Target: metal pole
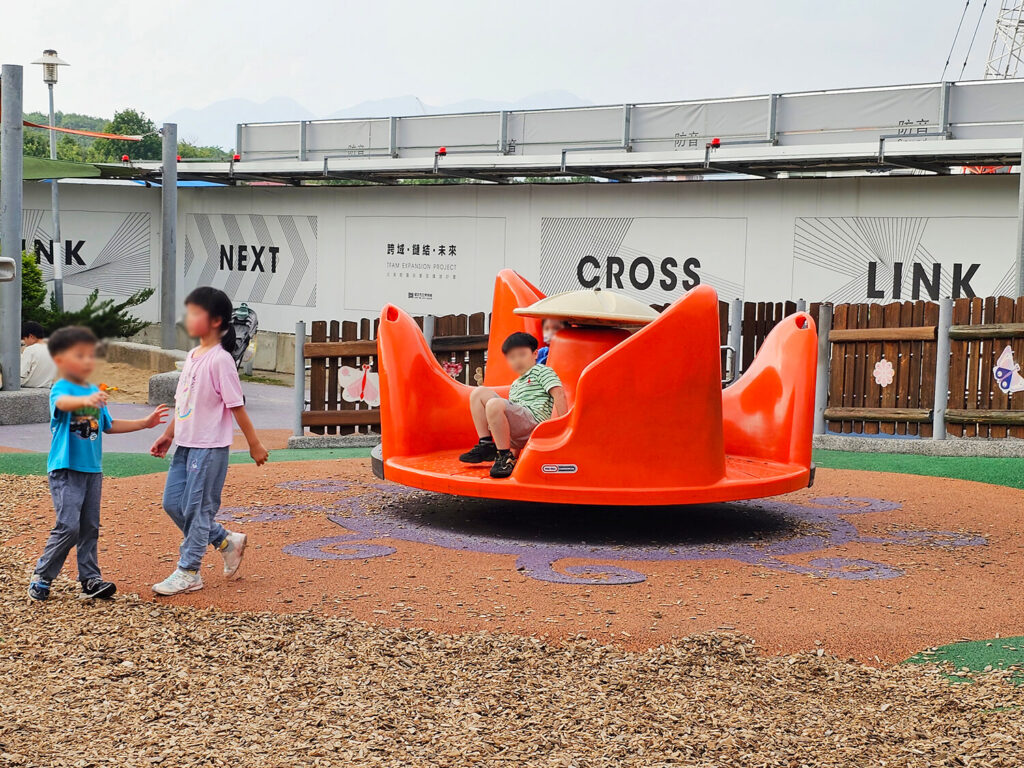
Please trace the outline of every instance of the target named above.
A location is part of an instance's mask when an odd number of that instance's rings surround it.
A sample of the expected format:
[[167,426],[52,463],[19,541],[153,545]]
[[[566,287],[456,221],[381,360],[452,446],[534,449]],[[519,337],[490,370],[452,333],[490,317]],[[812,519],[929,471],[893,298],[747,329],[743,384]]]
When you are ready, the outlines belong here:
[[297,321],[295,331],[294,380],[294,417],[293,434],[299,437],[303,436],[304,432],[302,417],[305,407],[305,365],[304,346],[306,334],[304,321]]
[[806,300],[802,298],[798,298],[795,303],[797,312],[807,312],[807,304]]
[[731,302],[729,318],[729,345],[733,351],[732,369],[730,372],[731,378],[734,382],[739,376],[740,361],[741,357],[742,331],[741,323],[742,319],[743,304],[742,299],[737,298]]
[[435,331],[435,316],[431,315],[427,315],[423,317],[423,322],[422,331],[425,339],[426,339],[428,346],[432,345]]
[[950,343],[950,331],[953,303],[952,298],[944,298],[939,301],[939,317],[937,331],[935,386],[933,409],[933,439],[942,440],[946,438],[946,428],[945,417],[949,393]]
[[825,411],[827,407],[830,371],[830,346],[829,335],[832,327],[833,317],[833,305],[829,303],[822,303],[819,307],[819,315],[817,325],[818,340],[814,426],[813,430],[814,434],[826,434]]
[[163,140],[162,145],[161,209],[162,215],[161,246],[161,284],[160,307],[162,348],[173,349],[177,347],[176,318],[176,283],[177,269],[176,246],[177,205],[177,124],[164,123],[162,127]]
[[[53,263],[54,296],[58,309],[63,311],[64,307],[63,275],[64,261],[64,251],[60,224],[59,181],[56,177],[50,180],[51,186],[52,215],[53,223],[53,244],[51,248],[51,256]],[[57,148],[56,131],[52,130],[55,126],[54,93],[54,83],[48,83],[49,97],[49,125],[51,129],[49,139],[51,160],[57,160]]]
[[23,67],[4,64],[0,76],[2,124],[0,128],[0,253],[16,261],[15,280],[0,284],[0,367],[3,373],[2,389],[6,391],[20,390],[20,346],[22,271],[21,244],[23,195]]
[[1022,134],[1022,151],[1019,169],[1019,182],[1017,220],[1017,239],[1015,256],[1016,272],[1016,290],[1015,297],[1024,296],[1024,134]]

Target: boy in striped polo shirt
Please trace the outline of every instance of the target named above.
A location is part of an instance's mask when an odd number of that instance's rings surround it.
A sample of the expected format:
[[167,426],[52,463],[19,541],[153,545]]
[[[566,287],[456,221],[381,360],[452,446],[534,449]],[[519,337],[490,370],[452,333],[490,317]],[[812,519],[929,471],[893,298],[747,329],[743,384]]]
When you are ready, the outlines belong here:
[[518,332],[510,335],[502,344],[502,351],[509,365],[518,376],[510,387],[508,401],[491,389],[478,386],[470,395],[471,414],[479,437],[478,443],[469,451],[460,456],[461,461],[468,463],[494,462],[490,471],[491,478],[507,478],[512,474],[516,461],[513,450],[522,450],[537,424],[555,416],[564,415],[568,410],[565,392],[557,375],[551,368],[537,363],[538,340],[528,333]]

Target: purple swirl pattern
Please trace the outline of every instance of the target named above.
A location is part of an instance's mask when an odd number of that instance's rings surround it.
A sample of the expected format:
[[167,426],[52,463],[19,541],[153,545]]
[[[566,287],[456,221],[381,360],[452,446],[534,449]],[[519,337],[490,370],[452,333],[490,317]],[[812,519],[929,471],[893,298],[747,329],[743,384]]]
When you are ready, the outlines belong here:
[[275,522],[293,519],[296,513],[315,511],[323,512],[328,509],[322,506],[304,505],[269,505],[267,506],[239,507],[221,507],[215,519],[220,522],[244,523],[255,522]]
[[[364,491],[338,499],[328,506],[328,518],[349,533],[286,546],[284,552],[307,559],[363,559],[394,554],[396,548],[374,542],[384,539],[415,542],[452,550],[516,556],[515,570],[531,578],[545,582],[601,586],[636,584],[647,580],[642,572],[624,567],[623,563],[669,561],[731,560],[790,573],[851,580],[898,578],[905,573],[898,567],[861,558],[822,557],[796,563],[784,558],[814,553],[853,543],[953,548],[987,546],[985,536],[952,531],[895,530],[885,536],[863,536],[846,517],[857,514],[901,511],[901,503],[868,497],[818,497],[802,502],[760,500],[686,508],[629,510],[538,505],[463,499],[416,491],[388,483],[361,484],[335,480],[306,480],[280,484],[282,488],[317,493]],[[585,564],[564,565],[566,560],[585,560]]]

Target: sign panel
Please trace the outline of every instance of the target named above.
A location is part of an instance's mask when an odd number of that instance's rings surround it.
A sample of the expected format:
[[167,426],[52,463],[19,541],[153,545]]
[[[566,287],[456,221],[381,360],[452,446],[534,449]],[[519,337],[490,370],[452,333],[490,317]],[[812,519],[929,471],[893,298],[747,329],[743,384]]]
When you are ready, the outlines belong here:
[[151,218],[148,212],[117,212],[64,210],[61,215],[63,250],[54,243],[52,237],[52,215],[50,210],[25,208],[23,212],[23,249],[35,253],[45,279],[52,280],[54,253],[63,253],[65,286],[82,288],[90,291],[97,289],[103,294],[126,296],[151,286]]
[[794,227],[792,295],[839,303],[877,302],[884,303],[899,300],[935,301],[943,297],[955,298],[1012,294],[1014,287],[1014,247],[1017,221],[1009,217],[853,217],[796,217]]
[[316,307],[317,293],[317,216],[237,214],[191,214],[186,217],[186,234],[183,252],[184,276],[187,291],[199,285],[210,285],[225,291],[234,302],[259,303],[284,306]]
[[345,308],[376,313],[387,303],[393,303],[412,313],[441,314],[478,311],[490,307],[495,276],[505,265],[505,217],[488,217],[346,216],[345,281]]
[[630,217],[626,218],[602,218],[590,217],[546,218],[541,220],[540,275],[539,286],[547,295],[584,288],[600,288],[625,293],[649,304],[669,303],[696,285],[707,283],[716,289],[723,300],[742,297],[744,284],[747,222],[745,218]]

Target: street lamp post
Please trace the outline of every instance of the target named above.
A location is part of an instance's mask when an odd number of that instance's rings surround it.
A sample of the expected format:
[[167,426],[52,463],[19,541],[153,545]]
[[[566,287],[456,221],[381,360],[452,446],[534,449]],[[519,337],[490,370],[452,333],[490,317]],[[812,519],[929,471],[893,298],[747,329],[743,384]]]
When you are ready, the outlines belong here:
[[[64,252],[60,226],[59,187],[58,180],[54,177],[51,181],[52,214],[53,220],[53,241],[51,257],[53,262],[54,295],[58,309],[63,311],[64,307],[63,280]],[[54,94],[54,87],[57,82],[59,66],[67,66],[67,62],[61,60],[54,49],[46,49],[41,58],[32,63],[43,66],[43,80],[47,84],[49,93],[49,144],[51,160],[57,160],[57,144],[56,133],[53,129],[55,125]]]

